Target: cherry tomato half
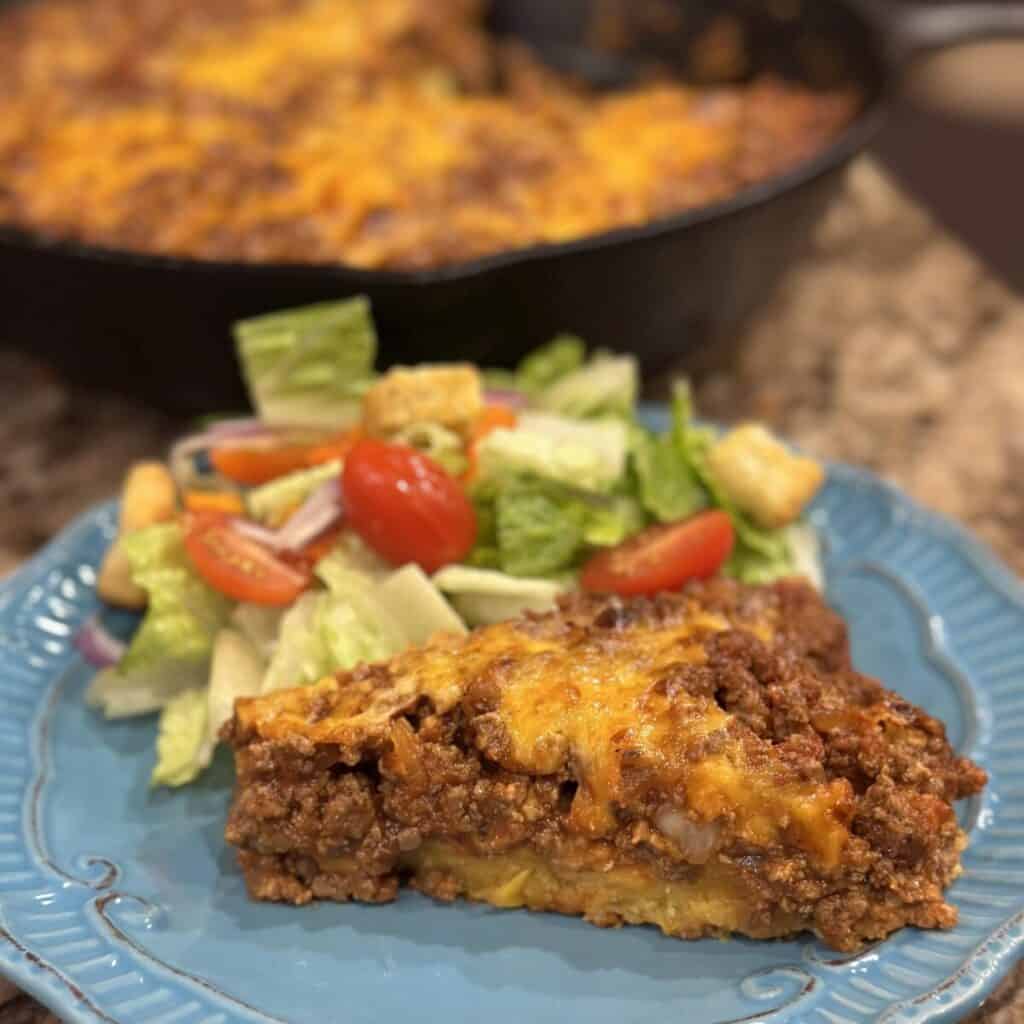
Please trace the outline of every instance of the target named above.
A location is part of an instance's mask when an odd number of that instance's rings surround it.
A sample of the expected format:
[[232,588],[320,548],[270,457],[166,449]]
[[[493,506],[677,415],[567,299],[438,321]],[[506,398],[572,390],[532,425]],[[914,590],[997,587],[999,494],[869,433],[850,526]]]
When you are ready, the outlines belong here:
[[223,476],[239,484],[257,486],[292,472],[336,460],[343,460],[361,435],[359,428],[353,428],[310,444],[284,443],[246,447],[227,446],[211,449],[210,459],[213,466]]
[[394,445],[371,439],[362,439],[352,448],[345,462],[342,477],[342,493],[347,521],[372,549],[394,564],[417,563],[428,573],[448,564],[459,561],[468,554],[476,540],[477,528],[475,511],[460,484],[432,459],[406,446]]
[[306,462],[308,466],[315,466],[335,460],[344,460],[357,442],[363,435],[361,428],[356,427],[345,431],[329,439],[323,443],[312,447],[307,451]]
[[652,595],[660,591],[675,590],[691,579],[705,579],[713,575],[729,557],[734,544],[734,531],[728,515],[720,510],[711,510],[683,522],[653,526],[619,545],[596,554],[585,565],[580,579],[583,589],[624,596]]
[[275,606],[289,606],[311,583],[311,574],[308,568],[286,564],[261,544],[232,530],[232,520],[222,514],[206,512],[185,516],[185,545],[187,553],[200,576],[215,590],[236,600]]

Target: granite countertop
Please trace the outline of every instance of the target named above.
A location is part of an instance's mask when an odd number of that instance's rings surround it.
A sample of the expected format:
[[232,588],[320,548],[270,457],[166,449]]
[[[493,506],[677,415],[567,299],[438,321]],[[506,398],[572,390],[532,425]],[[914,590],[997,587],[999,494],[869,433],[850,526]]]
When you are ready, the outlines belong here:
[[[756,416],[818,455],[865,464],[908,490],[921,501],[969,525],[1024,576],[1024,313],[1024,301],[1013,295],[867,160],[853,167],[846,190],[822,224],[806,261],[785,280],[772,304],[738,338],[685,369],[694,374],[702,413],[724,421]],[[160,452],[183,425],[119,398],[72,390],[50,371],[21,355],[0,351],[0,499],[6,512],[0,524],[0,575],[13,568],[89,504],[115,494],[122,474],[131,459]],[[1024,968],[1022,964],[970,1024],[1024,1024]],[[53,1017],[0,980],[0,1024],[36,1024]]]

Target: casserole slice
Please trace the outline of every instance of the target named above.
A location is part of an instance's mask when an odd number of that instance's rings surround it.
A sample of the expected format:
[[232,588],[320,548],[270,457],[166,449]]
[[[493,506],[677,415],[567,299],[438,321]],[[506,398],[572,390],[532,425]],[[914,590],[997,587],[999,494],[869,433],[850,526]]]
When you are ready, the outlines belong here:
[[302,904],[314,899],[389,901],[404,882],[432,896],[581,915],[596,925],[645,923],[682,938],[736,934],[766,939],[810,930],[836,949],[853,950],[902,926],[950,928],[957,918],[942,892],[957,874],[965,840],[951,802],[982,789],[985,772],[952,752],[941,723],[851,668],[845,625],[810,587],[796,581],[760,587],[716,580],[648,601],[574,595],[549,614],[532,614],[458,638],[438,636],[425,646],[307,687],[240,701],[224,734],[235,749],[238,783],[227,826],[253,898]]

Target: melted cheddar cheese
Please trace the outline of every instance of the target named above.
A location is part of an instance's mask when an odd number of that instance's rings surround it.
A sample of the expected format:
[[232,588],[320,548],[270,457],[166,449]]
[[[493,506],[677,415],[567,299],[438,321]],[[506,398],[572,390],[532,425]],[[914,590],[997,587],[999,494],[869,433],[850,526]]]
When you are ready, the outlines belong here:
[[[238,703],[239,722],[271,740],[301,735],[316,744],[338,744],[342,751],[382,742],[396,749],[396,763],[416,765],[416,757],[401,748],[416,741],[401,715],[425,697],[442,716],[459,706],[472,715],[479,692],[487,692],[485,714],[497,719],[503,740],[482,753],[508,772],[538,777],[569,774],[577,784],[565,828],[592,841],[612,837],[619,828],[617,811],[654,799],[662,815],[681,814],[682,828],[714,829],[726,823],[734,836],[759,847],[782,845],[802,850],[824,870],[837,865],[845,843],[852,791],[847,780],[811,781],[801,778],[764,743],[736,728],[737,723],[710,698],[690,693],[679,681],[681,673],[704,662],[707,637],[738,625],[691,602],[673,621],[632,624],[627,631],[569,628],[561,635],[532,634],[527,623],[510,623],[484,628],[463,639],[437,638],[427,649],[409,651],[392,660],[384,677],[369,671],[361,678],[325,680],[314,687]],[[770,615],[738,624],[770,645],[775,631]]]
[[765,87],[780,105],[763,122],[781,133],[778,146],[747,144],[746,97],[759,104],[762,86],[725,94],[659,81],[616,95],[590,93],[493,43],[483,32],[480,4],[467,0],[183,0],[164,5],[141,5],[122,0],[38,0],[0,13],[0,221],[92,242],[171,254],[252,260],[335,261],[366,267],[434,266],[537,243],[563,241],[713,201],[804,156],[838,129],[853,109],[851,97],[821,96],[775,83]]

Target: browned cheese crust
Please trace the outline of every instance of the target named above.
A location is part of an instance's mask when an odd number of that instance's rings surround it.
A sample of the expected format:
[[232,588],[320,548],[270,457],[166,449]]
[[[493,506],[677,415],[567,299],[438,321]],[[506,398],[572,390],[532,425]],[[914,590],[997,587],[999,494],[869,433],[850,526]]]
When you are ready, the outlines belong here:
[[681,937],[735,933],[771,938],[809,929],[838,950],[851,950],[905,925],[946,928],[957,921],[942,892],[957,874],[965,837],[953,816],[952,801],[980,791],[985,772],[951,750],[940,722],[851,668],[845,625],[809,587],[795,581],[759,588],[718,580],[648,601],[574,596],[555,612],[482,629],[465,638],[437,637],[430,645],[305,688],[240,702],[224,733],[236,751],[238,784],[225,835],[237,847],[252,898],[303,903],[316,899],[391,901],[402,880],[442,899],[460,897],[581,914],[600,926],[645,921]]

